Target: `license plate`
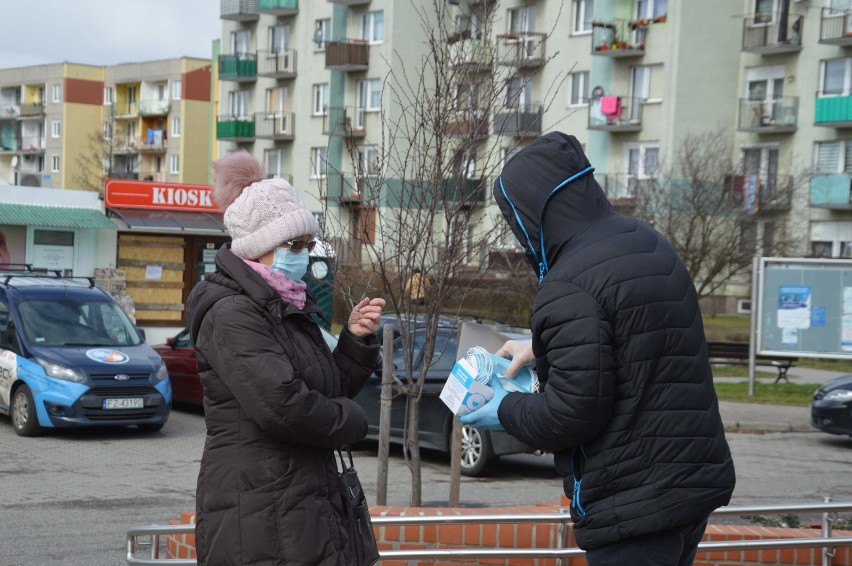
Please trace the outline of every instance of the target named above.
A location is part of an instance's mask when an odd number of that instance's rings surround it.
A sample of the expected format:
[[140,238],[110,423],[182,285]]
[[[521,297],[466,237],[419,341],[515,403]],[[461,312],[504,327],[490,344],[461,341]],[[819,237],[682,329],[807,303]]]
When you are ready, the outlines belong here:
[[108,398],[103,400],[103,409],[125,409],[144,408],[144,398]]

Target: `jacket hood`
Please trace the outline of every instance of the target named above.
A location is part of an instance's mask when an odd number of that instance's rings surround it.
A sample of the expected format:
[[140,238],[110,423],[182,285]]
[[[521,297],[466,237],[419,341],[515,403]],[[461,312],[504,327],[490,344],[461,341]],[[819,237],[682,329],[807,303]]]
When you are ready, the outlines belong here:
[[524,249],[533,267],[542,279],[547,270],[555,264],[562,250],[580,233],[613,210],[603,191],[594,178],[592,168],[578,140],[573,136],[558,132],[553,132],[540,137],[509,160],[494,185],[494,195],[501,212]]

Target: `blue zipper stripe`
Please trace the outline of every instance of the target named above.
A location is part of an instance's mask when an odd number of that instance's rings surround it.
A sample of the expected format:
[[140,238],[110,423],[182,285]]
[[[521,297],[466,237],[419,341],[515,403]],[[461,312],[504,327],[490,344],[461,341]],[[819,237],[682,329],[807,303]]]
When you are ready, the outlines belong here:
[[538,257],[532,244],[528,234],[518,213],[515,206],[512,201],[508,196],[504,187],[502,179],[502,175],[498,179],[502,193],[511,207],[517,221],[527,241],[527,243],[535,259],[538,260]]

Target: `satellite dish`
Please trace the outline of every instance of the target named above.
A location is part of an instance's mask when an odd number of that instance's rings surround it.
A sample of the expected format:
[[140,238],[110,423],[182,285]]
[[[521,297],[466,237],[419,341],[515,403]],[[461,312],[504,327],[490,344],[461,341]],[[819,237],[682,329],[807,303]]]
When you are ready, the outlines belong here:
[[321,48],[324,42],[324,37],[323,30],[321,27],[317,27],[314,34],[313,40],[317,45],[318,48]]
[[18,166],[18,156],[16,155],[11,158],[11,165],[13,168]]

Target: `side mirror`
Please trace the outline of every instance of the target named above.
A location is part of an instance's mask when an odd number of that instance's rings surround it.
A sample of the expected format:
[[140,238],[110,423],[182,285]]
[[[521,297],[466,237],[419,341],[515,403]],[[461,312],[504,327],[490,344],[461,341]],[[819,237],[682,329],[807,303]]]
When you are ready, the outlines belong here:
[[138,327],[136,327],[137,332],[139,333],[142,338],[143,342],[147,342],[146,337],[145,331],[142,329]]
[[173,337],[168,337],[166,340],[166,344],[172,348],[175,348],[175,338]]

